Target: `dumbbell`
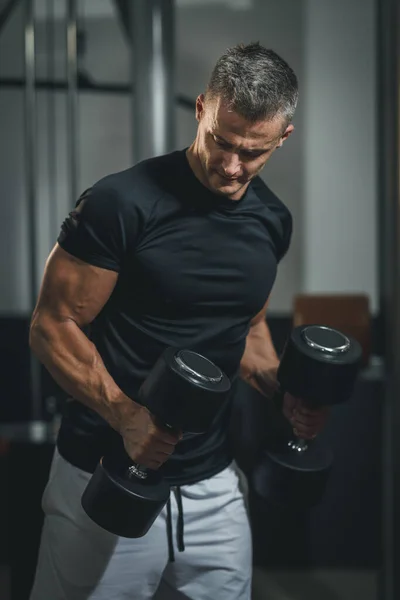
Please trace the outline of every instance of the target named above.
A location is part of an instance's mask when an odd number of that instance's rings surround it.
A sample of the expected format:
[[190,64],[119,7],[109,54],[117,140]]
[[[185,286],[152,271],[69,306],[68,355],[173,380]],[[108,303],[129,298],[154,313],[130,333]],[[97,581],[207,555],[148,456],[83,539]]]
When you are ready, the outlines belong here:
[[[159,358],[140,388],[137,398],[138,402],[146,407],[161,425],[169,429],[196,434],[206,432],[226,401],[231,387],[228,377],[212,362],[203,356],[190,350],[167,348]],[[145,535],[165,505],[170,495],[170,485],[156,470],[150,470],[132,462],[121,444],[121,448],[102,457],[87,485],[81,499],[82,507],[90,518],[102,528],[116,535],[131,538],[137,538]]]
[[[311,410],[345,402],[350,398],[361,363],[362,353],[360,344],[354,339],[333,328],[321,325],[307,325],[294,328],[284,348],[277,374],[279,389],[277,400],[281,403],[285,392],[302,399]],[[321,501],[333,462],[333,454],[328,445],[319,437],[309,441],[295,438],[290,425],[279,410],[276,430],[276,434],[263,452],[251,475],[253,487],[258,495],[274,504],[282,506],[289,505],[308,508],[315,505]]]

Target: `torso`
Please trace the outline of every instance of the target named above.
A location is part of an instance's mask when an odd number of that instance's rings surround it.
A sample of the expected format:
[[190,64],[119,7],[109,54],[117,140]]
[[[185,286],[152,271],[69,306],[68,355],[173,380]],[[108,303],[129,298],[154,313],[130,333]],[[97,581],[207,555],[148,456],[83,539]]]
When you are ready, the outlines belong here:
[[[141,205],[144,224],[137,241],[126,255],[116,287],[107,305],[91,327],[91,336],[112,376],[125,393],[135,399],[139,386],[164,348],[170,346],[195,350],[213,361],[234,381],[237,375],[251,318],[261,310],[272,289],[277,269],[276,230],[279,225],[273,209],[273,194],[266,203],[260,196],[259,190],[250,186],[242,200],[234,202],[216,196],[204,188],[192,174],[183,153],[174,154],[148,162],[145,167],[110,177],[121,178],[121,193],[126,194],[126,203],[135,202]],[[229,410],[229,406],[209,434],[184,439],[164,467],[165,474],[175,483],[187,483],[210,475],[226,466],[230,459],[226,433]],[[89,415],[94,437],[96,426],[101,428],[97,415]],[[74,406],[74,419],[88,409]],[[129,186],[130,177],[136,185]],[[66,432],[71,436],[73,427]],[[141,178],[147,180],[142,186]]]

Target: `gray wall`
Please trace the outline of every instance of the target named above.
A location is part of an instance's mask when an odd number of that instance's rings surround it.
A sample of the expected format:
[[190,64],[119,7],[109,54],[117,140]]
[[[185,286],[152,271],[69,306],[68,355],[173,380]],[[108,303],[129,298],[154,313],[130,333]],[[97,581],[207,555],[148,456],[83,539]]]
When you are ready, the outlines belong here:
[[333,290],[368,293],[374,310],[377,303],[377,213],[376,164],[377,158],[375,64],[375,0],[307,0],[305,17],[305,74],[304,149],[305,153],[302,244],[303,250],[303,288],[309,292],[329,291]]
[[[305,291],[361,291],[371,295],[373,311],[376,307],[375,163],[374,156],[374,62],[373,1],[369,0],[254,0],[250,10],[232,10],[220,3],[178,2],[176,17],[177,51],[177,91],[194,98],[203,90],[213,63],[220,53],[234,43],[257,40],[279,52],[296,70],[301,84],[301,98],[295,121],[296,132],[265,168],[264,179],[294,213],[295,229],[291,250],[282,263],[271,301],[271,314],[290,311],[294,293]],[[1,292],[0,310],[3,314],[24,313],[30,310],[28,295],[28,256],[23,160],[23,92],[0,89],[0,170],[2,219],[0,223],[0,251],[5,260],[0,261]],[[125,168],[131,164],[131,103],[128,97],[82,93],[79,100],[80,191],[107,173]],[[37,97],[39,132],[38,139],[39,255],[38,259],[40,272],[57,234],[59,225],[73,202],[69,192],[66,155],[66,99],[63,93],[56,93],[56,188],[49,190],[49,154],[47,124],[49,94],[41,91]],[[108,82],[127,82],[129,78],[129,49],[109,2],[101,1],[104,17],[92,17],[93,0],[80,5],[88,35],[84,67],[94,80]],[[0,38],[0,76],[23,75],[21,24],[22,12],[18,9]],[[189,146],[195,133],[194,113],[177,107],[177,147]],[[57,34],[57,78],[64,79],[65,45],[61,28]],[[46,70],[43,25],[38,22],[38,73],[44,75]]]

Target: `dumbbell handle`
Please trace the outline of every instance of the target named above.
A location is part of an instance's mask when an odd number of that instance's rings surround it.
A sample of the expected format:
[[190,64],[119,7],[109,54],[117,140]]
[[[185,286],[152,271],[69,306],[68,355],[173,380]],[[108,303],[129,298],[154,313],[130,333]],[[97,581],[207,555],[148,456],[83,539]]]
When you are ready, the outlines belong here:
[[291,450],[296,452],[301,453],[305,452],[308,448],[308,444],[306,440],[295,437],[288,442],[288,445]]
[[135,463],[134,463],[128,467],[127,472],[128,477],[130,477],[134,476],[138,478],[143,480],[147,478],[148,475],[147,468],[139,464]]

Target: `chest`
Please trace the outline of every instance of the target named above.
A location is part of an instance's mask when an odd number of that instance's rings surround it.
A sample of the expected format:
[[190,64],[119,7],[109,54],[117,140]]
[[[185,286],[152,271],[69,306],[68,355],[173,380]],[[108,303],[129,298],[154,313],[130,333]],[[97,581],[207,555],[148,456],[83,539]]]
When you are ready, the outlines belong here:
[[198,214],[187,213],[164,218],[146,232],[130,262],[128,277],[137,302],[148,310],[159,311],[199,312],[210,311],[221,314],[228,311],[251,316],[260,310],[268,297],[276,276],[276,262],[273,245],[268,230],[268,224],[264,219],[245,214],[230,216],[215,214]]

